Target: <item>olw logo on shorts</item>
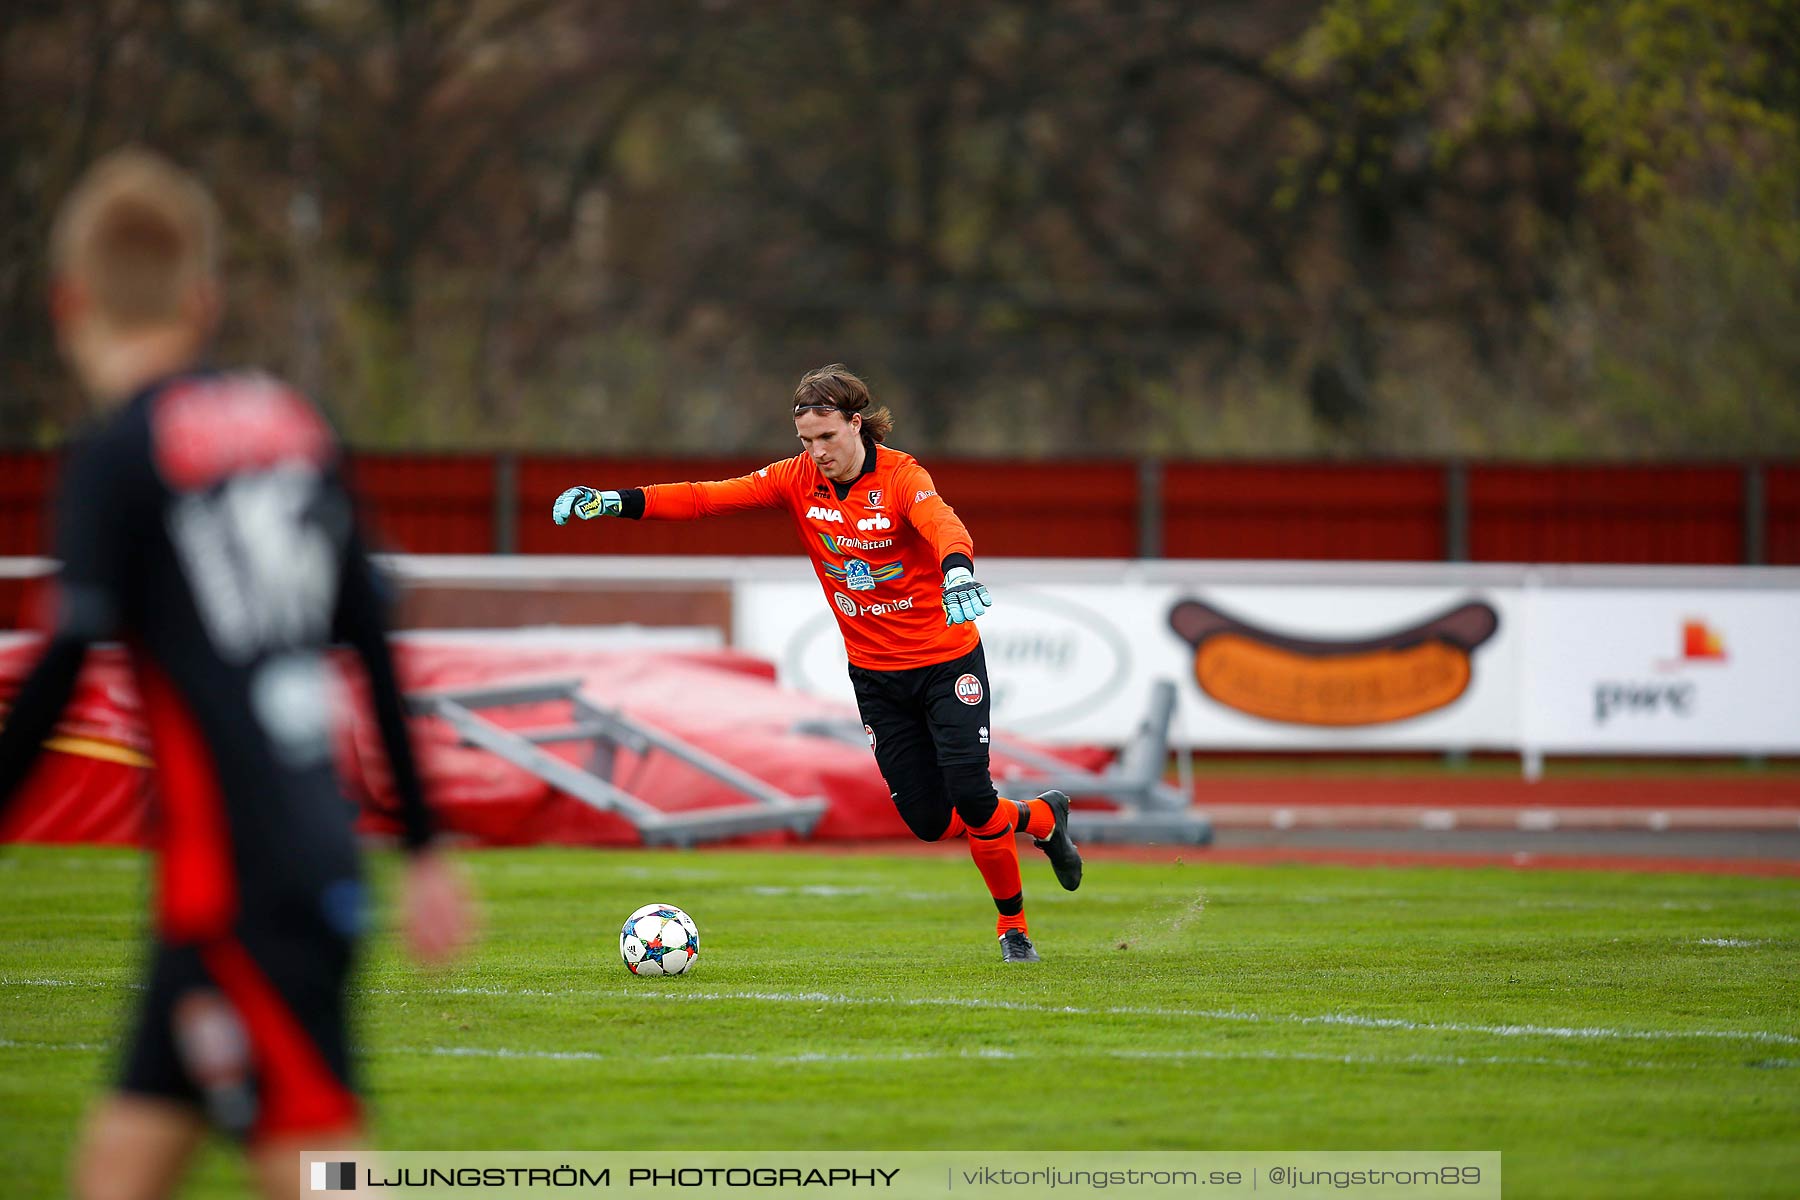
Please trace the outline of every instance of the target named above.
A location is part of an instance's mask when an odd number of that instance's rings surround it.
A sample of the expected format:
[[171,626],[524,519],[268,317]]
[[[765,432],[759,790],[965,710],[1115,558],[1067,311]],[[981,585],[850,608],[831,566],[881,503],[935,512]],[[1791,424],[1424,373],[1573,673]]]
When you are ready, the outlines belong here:
[[356,1190],[355,1162],[315,1162],[310,1165],[311,1191],[343,1191]]

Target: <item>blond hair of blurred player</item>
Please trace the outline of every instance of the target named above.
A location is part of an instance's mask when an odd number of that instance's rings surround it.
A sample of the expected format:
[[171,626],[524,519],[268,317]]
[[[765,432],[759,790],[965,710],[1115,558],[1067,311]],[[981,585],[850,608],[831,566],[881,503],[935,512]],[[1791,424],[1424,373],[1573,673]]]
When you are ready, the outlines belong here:
[[132,1200],[169,1195],[210,1125],[243,1143],[266,1195],[292,1197],[301,1186],[299,1150],[352,1146],[363,1136],[345,1025],[350,970],[364,921],[365,893],[352,819],[332,762],[332,643],[349,643],[368,675],[410,856],[404,877],[404,929],[417,957],[442,961],[466,939],[471,920],[460,880],[438,852],[408,738],[386,635],[383,605],[340,477],[338,444],[312,404],[274,377],[201,365],[222,312],[218,213],[203,186],[161,156],[127,149],[96,163],[61,207],[52,241],[52,315],[62,351],[101,415],[66,455],[56,501],[55,623],[46,649],[14,700],[0,740],[0,806],[14,796],[67,702],[89,645],[122,641],[138,681],[156,769],[154,924],[146,972],[115,1086],[91,1111],[74,1164],[73,1192],[86,1200]]

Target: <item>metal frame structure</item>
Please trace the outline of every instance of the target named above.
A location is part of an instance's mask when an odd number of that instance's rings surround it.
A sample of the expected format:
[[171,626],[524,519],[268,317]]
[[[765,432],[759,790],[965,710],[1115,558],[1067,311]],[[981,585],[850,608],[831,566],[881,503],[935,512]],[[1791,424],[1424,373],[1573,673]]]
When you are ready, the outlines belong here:
[[[794,797],[676,736],[590,702],[581,693],[581,680],[569,678],[407,694],[406,701],[413,714],[439,717],[455,728],[464,744],[485,749],[595,809],[620,814],[638,830],[646,845],[685,845],[780,829],[807,836],[827,809],[820,797]],[[660,751],[729,786],[746,797],[744,803],[679,812],[664,811],[615,782],[617,757],[620,750],[643,756]],[[572,710],[570,724],[510,730],[484,717],[481,710],[547,702],[568,702]],[[586,769],[541,748],[546,743],[591,741],[592,749]]]
[[[1077,809],[1071,812],[1070,831],[1077,841],[1102,842],[1209,844],[1213,837],[1210,820],[1191,808],[1187,790],[1166,784],[1163,773],[1170,753],[1170,730],[1177,702],[1177,688],[1166,678],[1153,685],[1147,713],[1115,765],[1102,772],[1087,771],[1000,734],[993,735],[991,746],[1038,773],[1020,780],[1039,790],[1059,789],[1074,797],[1100,798],[1118,806],[1113,810]],[[796,732],[866,745],[866,735],[859,723],[835,719],[802,721],[796,727]]]

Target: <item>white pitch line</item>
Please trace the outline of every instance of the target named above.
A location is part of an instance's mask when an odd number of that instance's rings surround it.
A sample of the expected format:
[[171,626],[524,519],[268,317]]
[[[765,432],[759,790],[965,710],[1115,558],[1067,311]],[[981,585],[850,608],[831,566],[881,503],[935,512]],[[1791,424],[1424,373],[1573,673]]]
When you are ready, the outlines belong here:
[[0,978],[0,986],[90,988],[100,989],[122,987],[134,990],[141,990],[141,984],[119,982],[107,980],[72,980],[53,978]]
[[[724,1062],[777,1065],[844,1064],[961,1060],[1025,1060],[1082,1057],[1145,1061],[1182,1060],[1289,1061],[1388,1066],[1438,1065],[1447,1066],[1520,1065],[1610,1069],[1622,1064],[1598,1064],[1586,1061],[1537,1057],[1412,1055],[1386,1056],[1267,1050],[1237,1051],[1180,1050],[1168,1051],[1098,1050],[1059,1050],[1052,1054],[992,1048],[969,1051],[905,1051],[865,1054],[815,1052],[794,1054],[712,1053],[654,1056],[608,1054],[590,1051],[543,1051],[524,1048],[432,1047],[396,1047],[384,1052],[450,1057],[647,1063]],[[1621,1065],[1654,1070],[1690,1070],[1692,1065],[1639,1062]]]
[[12,1039],[0,1038],[0,1049],[34,1050],[60,1052],[101,1052],[111,1050],[113,1046],[103,1043],[41,1043],[23,1042]]
[[[1305,1062],[1359,1066],[1544,1066],[1580,1069],[1615,1069],[1621,1066],[1640,1069],[1680,1071],[1698,1069],[1694,1065],[1647,1062],[1603,1064],[1577,1060],[1531,1057],[1430,1055],[1389,1056],[1268,1050],[1234,1051],[1182,1050],[1167,1051],[1081,1050],[1047,1053],[991,1048],[968,1051],[902,1051],[870,1054],[811,1052],[792,1054],[718,1053],[649,1056],[612,1054],[594,1051],[493,1047],[400,1046],[374,1049],[374,1057],[404,1056],[569,1062],[612,1062],[637,1064],[726,1063],[779,1066],[816,1065],[856,1065],[929,1061],[998,1060],[1017,1061],[1081,1057],[1141,1061],[1187,1060]],[[114,1049],[111,1045],[95,1043],[35,1043],[0,1038],[0,1050],[95,1053]]]
[[1670,1040],[1693,1039],[1742,1040],[1800,1046],[1800,1036],[1767,1031],[1695,1030],[1639,1030],[1598,1027],[1565,1027],[1528,1024],[1489,1025],[1455,1022],[1417,1021],[1342,1013],[1314,1014],[1266,1014],[1230,1009],[1221,1010],[1127,1006],[1093,1007],[1061,1006],[970,998],[870,998],[827,993],[712,992],[645,991],[640,993],[609,993],[620,996],[681,1001],[749,1000],[782,1003],[876,1005],[889,1004],[907,1007],[949,1007],[1089,1016],[1117,1015],[1184,1018],[1253,1023],[1327,1025],[1412,1032],[1447,1032],[1509,1037],[1541,1036],[1562,1039],[1622,1040]]
[[[937,1007],[1079,1016],[1134,1016],[1250,1023],[1320,1025],[1406,1032],[1450,1033],[1505,1037],[1542,1037],[1566,1040],[1665,1041],[1686,1040],[1746,1041],[1780,1045],[1800,1045],[1800,1036],[1764,1030],[1658,1030],[1513,1024],[1500,1025],[1374,1017],[1350,1013],[1302,1014],[1269,1014],[1241,1010],[1130,1006],[1086,1007],[961,997],[869,997],[819,992],[796,993],[755,991],[710,992],[645,990],[628,992],[588,989],[551,990],[491,987],[410,988],[364,988],[364,995],[533,997],[550,998],[589,997],[697,1002],[752,1001],[766,1003],[865,1006]],[[0,979],[0,986],[118,986],[97,981],[89,985],[77,981]]]

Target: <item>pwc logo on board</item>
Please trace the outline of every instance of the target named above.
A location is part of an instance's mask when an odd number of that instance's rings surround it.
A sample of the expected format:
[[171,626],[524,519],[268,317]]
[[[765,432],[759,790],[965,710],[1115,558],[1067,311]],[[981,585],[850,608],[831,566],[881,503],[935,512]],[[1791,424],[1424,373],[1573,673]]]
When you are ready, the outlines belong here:
[[1696,666],[1725,665],[1729,660],[1724,638],[1718,627],[1704,618],[1688,617],[1681,622],[1677,656],[1658,660],[1652,664],[1659,673],[1673,672]]
[[1722,636],[1702,619],[1688,619],[1682,623],[1682,658],[1686,661],[1726,661],[1727,657]]
[[1694,716],[1701,700],[1699,683],[1678,674],[1689,668],[1723,666],[1729,661],[1723,636],[1716,627],[1703,618],[1688,617],[1681,622],[1678,657],[1653,662],[1656,678],[1604,679],[1595,685],[1593,696],[1593,722],[1598,727],[1616,719],[1667,716],[1684,719]]

